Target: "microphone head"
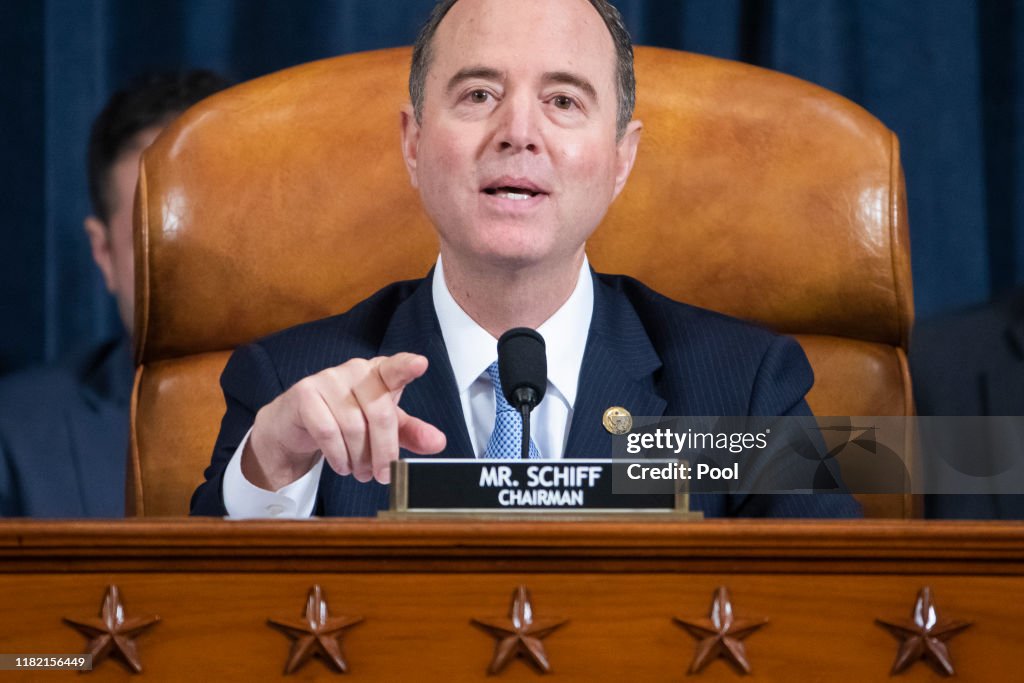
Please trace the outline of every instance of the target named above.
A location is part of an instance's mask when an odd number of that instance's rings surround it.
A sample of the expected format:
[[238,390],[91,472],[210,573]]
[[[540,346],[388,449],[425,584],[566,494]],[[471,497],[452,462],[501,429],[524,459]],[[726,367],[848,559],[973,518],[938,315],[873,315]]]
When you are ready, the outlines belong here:
[[526,403],[531,409],[541,402],[546,390],[547,377],[546,347],[542,336],[533,329],[521,327],[510,329],[502,335],[497,344],[499,375],[504,395],[510,404],[518,410]]

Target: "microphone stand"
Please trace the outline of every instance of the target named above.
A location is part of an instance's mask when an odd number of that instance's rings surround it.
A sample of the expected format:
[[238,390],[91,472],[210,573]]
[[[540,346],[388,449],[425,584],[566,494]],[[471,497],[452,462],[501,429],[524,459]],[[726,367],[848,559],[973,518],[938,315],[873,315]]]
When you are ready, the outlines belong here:
[[525,460],[529,459],[530,427],[530,419],[531,407],[529,403],[524,402],[520,407],[523,425],[522,432],[521,455],[521,459]]

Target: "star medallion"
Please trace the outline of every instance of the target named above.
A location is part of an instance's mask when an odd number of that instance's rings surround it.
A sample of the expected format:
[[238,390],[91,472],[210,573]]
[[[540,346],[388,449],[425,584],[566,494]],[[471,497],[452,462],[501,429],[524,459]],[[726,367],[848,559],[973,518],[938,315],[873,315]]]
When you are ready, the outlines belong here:
[[751,669],[742,640],[769,622],[767,619],[748,620],[735,618],[731,601],[727,588],[723,586],[716,589],[708,618],[689,621],[675,616],[674,620],[699,641],[691,664],[688,671],[690,675],[698,673],[717,657],[722,656],[743,673],[750,673]]
[[568,621],[564,619],[535,619],[529,589],[524,585],[520,585],[513,591],[508,618],[487,619],[475,618],[471,622],[488,633],[496,639],[494,655],[488,669],[488,674],[498,674],[516,655],[521,655],[542,673],[550,673],[551,667],[542,640]]
[[118,586],[109,585],[102,602],[99,618],[88,618],[80,620],[75,620],[64,617],[63,621],[77,630],[88,638],[87,653],[92,655],[94,667],[109,655],[117,656],[135,673],[142,673],[142,667],[135,640],[136,636],[160,620],[158,616],[139,617],[127,618]]
[[885,628],[902,642],[891,670],[891,674],[900,673],[916,661],[923,658],[930,660],[939,672],[949,676],[955,673],[950,653],[945,642],[969,627],[972,622],[962,621],[950,621],[940,622],[932,596],[931,588],[926,586],[919,591],[910,620],[904,619],[893,621],[876,619],[877,623]]
[[341,640],[346,630],[363,621],[362,617],[329,617],[327,602],[320,585],[316,584],[309,590],[304,616],[300,619],[268,620],[269,624],[294,639],[289,657],[285,667],[285,674],[293,673],[303,666],[311,657],[318,655],[342,674],[349,670],[341,648]]

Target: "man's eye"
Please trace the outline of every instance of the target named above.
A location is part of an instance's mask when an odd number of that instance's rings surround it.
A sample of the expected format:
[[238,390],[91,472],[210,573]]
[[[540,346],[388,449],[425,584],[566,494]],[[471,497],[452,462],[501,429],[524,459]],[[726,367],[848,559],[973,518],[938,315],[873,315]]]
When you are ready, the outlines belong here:
[[469,98],[472,103],[482,104],[487,102],[490,96],[490,95],[487,91],[479,90],[475,90],[469,93]]
[[567,110],[571,109],[575,106],[575,102],[569,96],[559,95],[554,97],[552,101],[555,106],[560,109]]

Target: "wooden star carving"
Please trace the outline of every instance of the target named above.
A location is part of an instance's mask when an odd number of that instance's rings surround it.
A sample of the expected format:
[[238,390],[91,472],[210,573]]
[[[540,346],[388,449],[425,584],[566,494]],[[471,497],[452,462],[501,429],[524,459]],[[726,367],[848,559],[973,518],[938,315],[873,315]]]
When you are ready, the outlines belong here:
[[92,655],[94,667],[109,655],[117,656],[135,673],[142,673],[142,667],[135,640],[138,635],[160,620],[158,616],[139,617],[127,618],[119,589],[116,585],[109,585],[101,605],[99,618],[89,618],[78,620],[63,618],[64,622],[77,630],[88,638],[87,653]]
[[343,654],[340,641],[346,630],[363,621],[363,617],[329,617],[327,602],[320,585],[316,584],[309,589],[304,616],[300,619],[268,620],[269,624],[294,639],[288,660],[285,667],[285,674],[293,673],[303,666],[311,657],[318,655],[337,671],[343,673],[348,672],[348,666]]
[[541,673],[551,673],[551,667],[542,640],[569,621],[565,619],[535,619],[530,591],[524,584],[513,590],[508,618],[473,618],[472,623],[491,635],[496,639],[494,655],[488,669],[488,674],[498,674],[516,655],[521,655]]
[[949,676],[955,673],[950,653],[945,642],[961,632],[972,624],[967,621],[939,621],[937,609],[934,604],[931,588],[926,586],[919,591],[910,620],[904,619],[893,621],[875,619],[877,623],[885,628],[902,641],[890,674],[900,673],[920,658],[927,659],[943,674]]
[[692,661],[688,671],[688,675],[699,673],[711,662],[720,656],[728,661],[742,673],[750,673],[751,669],[742,640],[769,622],[767,619],[738,619],[734,617],[733,608],[727,588],[723,586],[716,589],[708,618],[690,620],[674,617],[674,621],[684,628],[699,641]]

